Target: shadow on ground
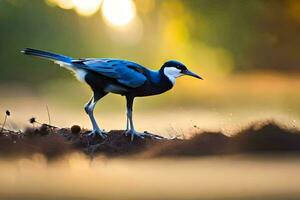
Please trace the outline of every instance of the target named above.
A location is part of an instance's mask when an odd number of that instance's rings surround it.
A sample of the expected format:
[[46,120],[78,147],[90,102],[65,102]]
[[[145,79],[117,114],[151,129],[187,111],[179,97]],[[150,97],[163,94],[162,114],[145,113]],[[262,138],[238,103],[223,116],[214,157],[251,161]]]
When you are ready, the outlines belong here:
[[37,128],[29,128],[23,132],[15,132],[4,129],[0,135],[0,157],[14,157],[29,156],[36,153],[42,154],[50,160],[74,152],[83,152],[88,155],[92,156],[102,154],[108,157],[112,157],[131,156],[144,158],[163,157],[184,157],[233,154],[250,153],[250,154],[269,153],[275,154],[285,152],[300,153],[300,130],[288,128],[271,121],[272,122],[264,122],[254,123],[238,132],[232,136],[227,136],[220,132],[200,132],[187,139],[157,139],[153,137],[146,137],[145,139],[135,138],[132,142],[129,136],[125,136],[124,131],[109,131],[107,139],[102,139],[98,137],[87,136],[88,130],[82,130],[77,126],[73,126],[71,129],[67,128],[56,128],[45,124]]

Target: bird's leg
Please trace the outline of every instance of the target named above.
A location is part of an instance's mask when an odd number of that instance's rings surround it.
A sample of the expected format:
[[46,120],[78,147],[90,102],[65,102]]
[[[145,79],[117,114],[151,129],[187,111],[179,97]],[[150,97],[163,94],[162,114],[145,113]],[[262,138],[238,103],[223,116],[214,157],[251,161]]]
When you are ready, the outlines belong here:
[[126,128],[125,135],[127,136],[128,131],[130,130],[129,119],[127,113],[126,115]]
[[132,111],[133,99],[132,102],[128,100],[130,99],[127,97],[126,98],[126,110],[127,108],[126,112],[127,110],[126,115],[126,128],[125,135],[127,136],[130,131],[131,128],[130,123],[129,116]]
[[94,95],[85,106],[85,110],[89,117],[91,121],[93,127],[93,131],[88,135],[93,135],[97,134],[104,138],[106,137],[106,133],[102,130],[99,127],[94,117],[94,114],[93,114],[95,106],[99,99],[100,99],[107,94],[100,95],[98,94],[94,94]]
[[93,102],[94,96],[94,94],[87,103],[86,103],[84,108],[87,115],[89,112],[89,107],[92,102]]
[[126,135],[129,134],[131,135],[131,141],[133,141],[134,136],[140,137],[141,138],[145,138],[143,137],[147,134],[143,133],[140,133],[135,130],[133,122],[132,115],[133,102],[134,98],[130,97],[126,97],[127,103],[127,129],[125,133]]
[[130,124],[128,115],[129,109],[128,111],[128,106],[125,107],[127,107],[126,120],[126,128],[125,133],[126,137],[129,132],[130,130]]

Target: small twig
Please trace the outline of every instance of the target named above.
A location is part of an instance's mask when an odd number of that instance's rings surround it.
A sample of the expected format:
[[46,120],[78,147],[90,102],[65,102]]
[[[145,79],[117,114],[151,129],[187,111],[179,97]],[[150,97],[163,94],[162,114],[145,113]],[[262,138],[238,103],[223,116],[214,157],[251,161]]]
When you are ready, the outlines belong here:
[[5,124],[7,119],[7,115],[5,115],[4,121],[2,125],[1,132],[0,131],[1,135],[4,129]]
[[8,116],[10,116],[10,111],[8,110],[6,110],[5,115],[4,121],[2,125],[1,132],[0,131],[1,135],[4,129],[4,127],[6,123]]
[[[3,128],[3,131],[6,132],[15,134],[19,134],[22,133],[19,129],[18,133],[17,131],[10,130],[5,128]],[[1,131],[1,133],[2,133],[2,132]]]
[[48,123],[50,123],[46,125],[50,128],[51,133],[53,133],[53,128],[54,128],[51,124],[50,112],[49,111],[48,105],[46,105],[46,108],[48,116]]
[[146,131],[143,132],[151,137],[153,137],[157,139],[168,139],[162,136],[150,133]]
[[58,128],[58,127],[47,124],[39,123],[41,122],[36,121],[36,119],[37,118],[33,117],[29,119],[29,122],[34,125],[36,123],[37,124],[46,126],[50,128]]
[[58,127],[52,125],[46,124],[41,124],[44,125],[50,128],[56,128],[57,130]]
[[48,122],[51,127],[51,122],[50,113],[48,107],[48,105],[46,105],[46,108],[48,116]]

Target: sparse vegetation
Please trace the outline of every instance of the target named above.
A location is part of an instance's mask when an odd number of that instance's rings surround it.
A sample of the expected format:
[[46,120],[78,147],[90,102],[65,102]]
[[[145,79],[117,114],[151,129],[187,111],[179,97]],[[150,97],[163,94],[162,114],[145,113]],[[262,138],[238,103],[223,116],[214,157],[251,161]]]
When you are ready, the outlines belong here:
[[[114,130],[109,132],[107,138],[103,139],[99,137],[88,136],[89,130],[83,129],[79,126],[75,125],[70,128],[59,128],[46,124],[38,123],[39,127],[31,127],[22,132],[17,132],[9,130],[3,128],[3,131],[0,137],[0,155],[3,157],[18,156],[29,156],[35,153],[39,153],[50,159],[54,159],[66,154],[73,152],[83,152],[88,155],[93,156],[97,154],[103,154],[109,157],[132,156],[144,158],[163,157],[201,156],[208,155],[238,154],[243,153],[263,153],[300,152],[300,131],[295,129],[291,129],[282,126],[272,121],[260,123],[254,123],[230,137],[220,132],[209,132],[200,130],[193,136],[187,139],[181,139],[177,138],[171,139],[166,138],[160,139],[153,137],[146,137],[145,139],[135,138],[133,142],[126,136],[122,130]],[[30,123],[37,123],[36,118],[31,118]]]

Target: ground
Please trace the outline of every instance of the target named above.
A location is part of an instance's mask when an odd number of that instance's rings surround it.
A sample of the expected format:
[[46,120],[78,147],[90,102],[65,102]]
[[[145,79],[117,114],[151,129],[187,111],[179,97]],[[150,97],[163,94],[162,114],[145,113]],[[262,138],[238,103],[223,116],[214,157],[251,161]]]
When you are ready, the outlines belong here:
[[254,123],[230,137],[220,132],[200,132],[187,139],[181,138],[165,138],[157,139],[156,137],[136,138],[132,141],[129,136],[125,136],[124,131],[120,130],[114,130],[109,132],[107,138],[103,139],[97,136],[88,136],[89,130],[83,130],[78,126],[73,126],[70,128],[59,128],[44,124],[37,127],[28,128],[23,132],[16,132],[4,129],[0,134],[0,156],[4,157],[17,156],[15,157],[25,156],[29,156],[38,152],[51,160],[73,152],[82,152],[92,157],[96,155],[102,154],[108,157],[122,157],[126,156],[147,158],[164,157],[188,157],[195,156],[252,153],[274,153],[291,152],[296,153],[300,152],[300,131],[296,129],[292,129],[278,125],[274,122],[268,122]]

